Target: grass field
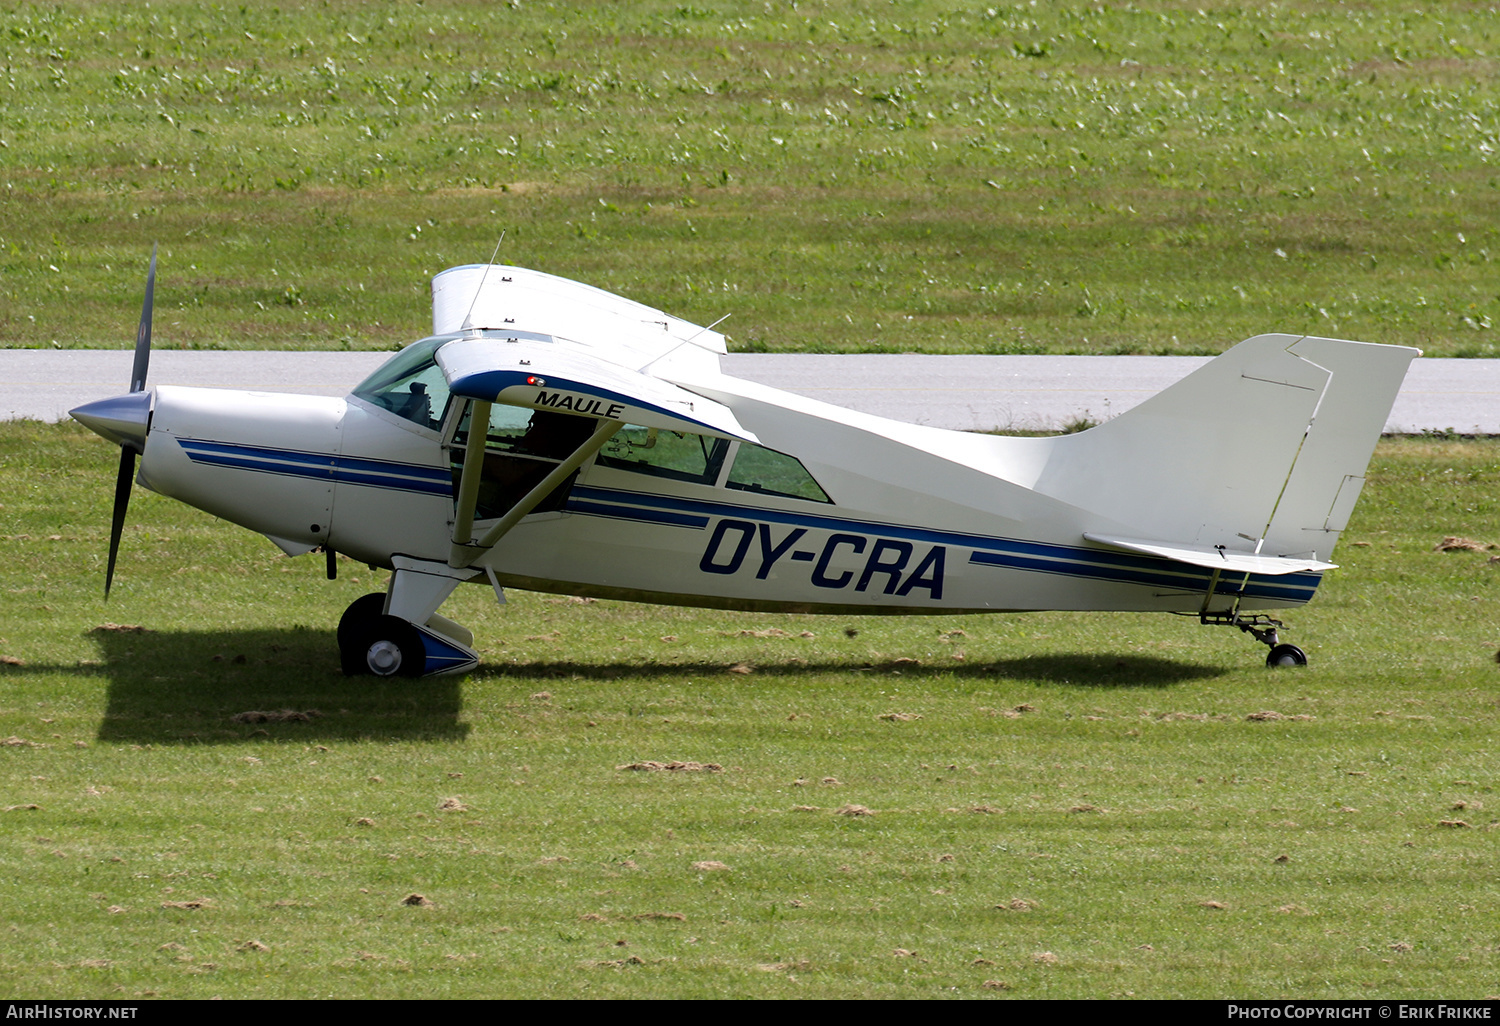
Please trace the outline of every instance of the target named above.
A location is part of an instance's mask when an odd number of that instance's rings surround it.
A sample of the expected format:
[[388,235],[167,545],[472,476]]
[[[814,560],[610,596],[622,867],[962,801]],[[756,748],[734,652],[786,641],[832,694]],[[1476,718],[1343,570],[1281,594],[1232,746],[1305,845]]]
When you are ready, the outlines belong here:
[[1500,293],[1495,287],[1499,14],[1477,3],[1388,4],[1008,3],[962,7],[932,0],[815,3],[334,3],[309,6],[102,3],[6,4],[0,42],[0,346],[126,346],[152,241],[163,244],[158,343],[186,347],[388,348],[425,333],[428,277],[448,265],[483,261],[504,229],[503,260],[586,280],[705,323],[722,316],[736,350],[809,351],[1208,353],[1272,329],[1422,346],[1432,356],[1492,356]]
[[[1054,614],[982,618],[822,618],[693,611],[515,593],[504,611],[476,587],[444,610],[475,628],[484,663],[464,678],[385,683],[339,677],[332,627],[346,602],[381,585],[380,576],[347,561],[331,584],[317,559],[288,560],[262,539],[138,490],[110,604],[99,601],[114,449],[75,425],[1,426],[0,751],[1,973],[8,996],[685,997],[1483,997],[1500,991],[1500,884],[1496,884],[1497,568],[1487,551],[1434,551],[1445,534],[1500,542],[1500,441],[1386,440],[1332,574],[1286,635],[1312,655],[1306,671],[1268,671],[1249,640],[1174,617]],[[244,712],[301,713],[260,723]],[[627,769],[679,761],[707,768]]]

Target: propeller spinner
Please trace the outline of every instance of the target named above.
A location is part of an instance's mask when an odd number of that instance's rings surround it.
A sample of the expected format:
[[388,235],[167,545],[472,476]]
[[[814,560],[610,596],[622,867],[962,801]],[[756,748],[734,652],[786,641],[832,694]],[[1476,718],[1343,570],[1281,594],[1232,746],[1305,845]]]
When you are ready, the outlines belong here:
[[151,328],[156,267],[156,246],[153,245],[141,317],[138,328],[129,390],[127,394],[93,402],[71,410],[70,415],[103,437],[120,445],[122,449],[115,489],[105,588],[106,600],[110,590],[134,476],[137,456],[143,453],[150,422],[151,398],[145,387],[150,355]]

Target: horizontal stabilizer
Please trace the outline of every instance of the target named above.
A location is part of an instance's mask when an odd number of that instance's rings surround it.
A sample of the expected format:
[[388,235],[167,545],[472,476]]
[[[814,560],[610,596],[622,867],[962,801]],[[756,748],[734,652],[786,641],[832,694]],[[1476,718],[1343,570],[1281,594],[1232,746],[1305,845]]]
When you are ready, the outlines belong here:
[[1156,541],[1108,536],[1085,532],[1085,539],[1099,544],[1132,552],[1156,556],[1195,566],[1235,573],[1250,573],[1266,575],[1283,575],[1308,571],[1321,572],[1336,568],[1336,564],[1305,558],[1276,557],[1216,548],[1193,547]]

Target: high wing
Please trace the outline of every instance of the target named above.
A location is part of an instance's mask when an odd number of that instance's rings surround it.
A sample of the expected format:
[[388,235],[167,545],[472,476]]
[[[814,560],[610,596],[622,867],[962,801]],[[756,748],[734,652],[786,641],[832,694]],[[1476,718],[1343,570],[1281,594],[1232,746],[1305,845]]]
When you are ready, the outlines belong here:
[[451,567],[467,567],[491,548],[586,462],[623,424],[751,442],[758,441],[727,406],[653,374],[653,368],[712,363],[726,350],[722,335],[602,290],[524,268],[471,266],[444,271],[433,280],[433,323],[436,332],[466,334],[436,350],[436,360],[451,394],[473,401],[472,423],[487,422],[494,403],[592,419],[595,426],[544,479],[534,484],[479,540],[472,538],[486,447],[472,444],[467,447],[456,502]]
[[432,281],[433,334],[456,334],[475,328],[504,329],[564,342],[603,361],[639,370],[686,344],[706,355],[718,356],[728,351],[722,334],[592,286],[529,269],[502,265],[468,265],[441,271]]
[[453,394],[473,399],[605,419],[670,430],[692,432],[753,442],[757,439],[740,424],[729,407],[647,373],[607,361],[568,342],[531,333],[456,340],[438,349],[436,359]]

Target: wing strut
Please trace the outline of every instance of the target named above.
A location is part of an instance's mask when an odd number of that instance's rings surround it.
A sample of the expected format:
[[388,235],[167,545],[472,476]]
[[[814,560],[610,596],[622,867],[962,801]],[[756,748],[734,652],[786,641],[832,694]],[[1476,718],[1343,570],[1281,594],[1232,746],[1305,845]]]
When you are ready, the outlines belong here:
[[[476,446],[471,432],[459,489],[459,508],[456,513],[454,542],[451,549],[449,565],[455,568],[467,567],[491,549],[547,496],[602,447],[611,436],[624,425],[622,421],[599,419],[589,438],[530,490],[494,525],[476,543],[470,540],[483,458],[483,444]],[[476,401],[471,423],[478,423],[480,401]],[[490,403],[484,403],[486,422]],[[476,449],[481,453],[478,460],[472,455]]]
[[[461,547],[468,547],[473,537],[473,525],[485,449],[482,437],[479,445],[474,444],[473,431],[471,427],[469,443],[466,449],[455,513],[453,540],[455,558]],[[473,400],[469,424],[488,425],[493,403],[485,400]],[[456,567],[462,565],[450,559],[450,564]]]

